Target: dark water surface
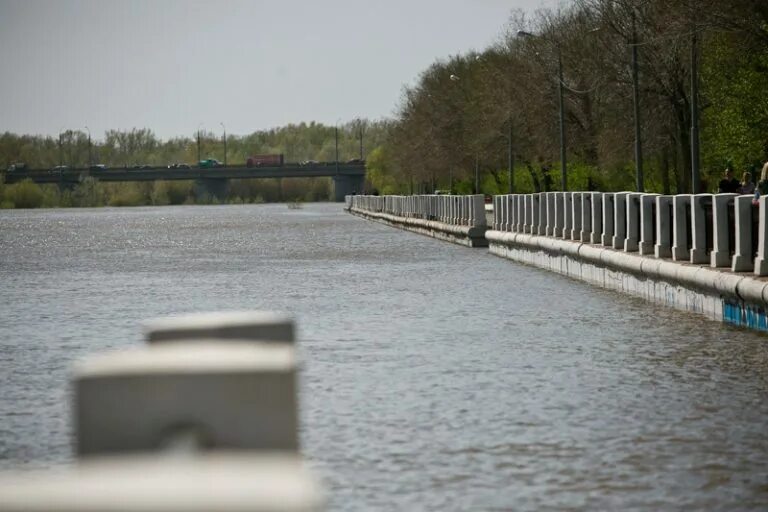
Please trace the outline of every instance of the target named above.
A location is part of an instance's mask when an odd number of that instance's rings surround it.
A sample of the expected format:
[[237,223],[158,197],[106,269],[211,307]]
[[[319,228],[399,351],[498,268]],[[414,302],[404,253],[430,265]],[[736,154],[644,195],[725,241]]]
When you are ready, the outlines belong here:
[[71,462],[68,377],[72,361],[90,353],[141,343],[140,321],[151,317],[192,311],[257,309],[282,310],[296,314],[299,327],[303,451],[323,481],[333,510],[766,510],[768,504],[768,338],[610,292],[471,250],[344,215],[340,205],[308,205],[299,210],[270,205],[21,211],[0,211],[0,467],[47,466]]

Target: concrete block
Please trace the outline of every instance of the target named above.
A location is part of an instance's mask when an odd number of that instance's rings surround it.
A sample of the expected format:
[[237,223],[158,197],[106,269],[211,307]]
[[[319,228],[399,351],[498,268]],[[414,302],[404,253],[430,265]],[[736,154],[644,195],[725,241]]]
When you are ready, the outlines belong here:
[[556,197],[555,192],[545,192],[546,210],[546,217],[545,236],[552,236],[555,230],[556,209],[555,204]]
[[754,268],[754,273],[759,276],[763,276],[768,275],[768,208],[767,197],[764,195],[759,197],[758,225],[757,255],[755,259]]
[[691,230],[690,215],[691,194],[678,194],[673,197],[673,238],[672,257],[674,261],[690,261]]
[[530,229],[530,233],[534,235],[538,235],[538,233],[540,222],[539,211],[540,213],[539,203],[540,205],[539,196],[541,194],[531,194],[531,220],[529,224]]
[[626,238],[626,229],[627,197],[631,192],[620,192],[614,194],[614,206],[613,210],[614,218],[613,226],[614,230],[614,234],[612,240],[612,248],[623,250]]
[[322,510],[323,500],[318,486],[297,455],[287,454],[261,455],[257,454],[212,453],[203,455],[180,457],[134,456],[109,457],[85,461],[72,468],[0,475],[0,510],[7,512],[118,512],[243,512],[306,512]]
[[553,230],[551,235],[560,238],[563,234],[565,219],[565,211],[566,207],[565,202],[565,192],[554,192],[555,200],[554,206],[555,212],[554,225]]
[[[712,232],[713,248],[710,257],[710,265],[713,267],[727,267],[731,265],[731,247],[734,242],[731,238],[729,232],[734,227],[729,224],[729,217],[734,219],[735,213],[735,199],[738,194],[727,193],[725,194],[717,194],[712,197],[712,222],[713,234]],[[747,196],[750,201],[752,196]]]
[[639,201],[640,217],[640,240],[638,246],[638,250],[639,254],[644,255],[654,254],[655,245],[654,242],[656,227],[655,223],[656,203],[657,194],[642,194]]
[[175,441],[180,436],[193,436],[202,447],[214,449],[298,450],[296,368],[293,345],[285,343],[252,343],[216,341],[200,343],[160,343],[139,349],[122,351],[91,357],[75,367],[76,429],[77,453],[85,456],[155,450]]
[[755,212],[752,195],[742,195],[735,198],[734,216],[735,224],[735,236],[734,253],[731,264],[731,268],[733,272],[754,271],[754,244],[752,231],[756,219],[753,214]]
[[656,238],[654,246],[654,254],[656,258],[670,258],[672,255],[672,196],[656,196],[655,201],[655,208]]
[[570,239],[578,241],[581,240],[582,222],[582,193],[578,192],[573,192],[571,195],[571,224]]
[[562,239],[571,239],[571,232],[573,224],[572,192],[563,192],[563,224]]
[[294,342],[294,323],[291,317],[282,313],[258,311],[244,311],[242,312],[222,312],[198,313],[154,319],[146,322],[143,327],[147,342],[151,343],[191,339],[244,340],[257,341]]
[[547,208],[546,193],[536,193],[538,204],[537,234],[542,236],[546,235],[547,217]]
[[604,246],[612,246],[612,242],[614,234],[614,207],[615,193],[604,193],[602,197],[602,230],[600,243]]
[[592,193],[586,192],[581,194],[581,229],[579,239],[583,242],[590,243],[592,230]]
[[707,212],[711,215],[712,209],[712,194],[696,194],[691,196],[691,224],[692,244],[690,256],[690,263],[698,264],[710,262],[710,257],[709,250],[707,246],[707,235],[712,236],[712,232],[708,233],[708,228],[706,224]]
[[591,203],[592,213],[590,238],[589,242],[592,244],[600,244],[603,230],[603,212],[602,208],[603,200],[603,194],[599,192],[591,192]]
[[640,199],[643,194],[639,193],[629,193],[626,197],[626,230],[623,248],[625,252],[638,252],[640,236]]

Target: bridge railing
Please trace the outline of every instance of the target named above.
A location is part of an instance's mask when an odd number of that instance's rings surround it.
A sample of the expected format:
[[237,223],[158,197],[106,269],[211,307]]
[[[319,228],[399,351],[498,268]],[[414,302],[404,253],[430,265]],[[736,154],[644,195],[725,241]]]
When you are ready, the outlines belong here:
[[346,196],[346,208],[367,212],[392,215],[398,217],[428,220],[450,225],[474,227],[486,227],[484,195],[446,195],[378,196],[362,195]]
[[500,195],[494,197],[493,230],[554,237],[609,247],[618,250],[696,264],[703,264],[715,268],[726,267],[735,272],[752,271],[758,276],[768,275],[768,205],[764,196],[756,204],[752,195],[722,194],[695,194],[665,195],[630,192],[603,193],[599,192],[544,192],[546,193]]

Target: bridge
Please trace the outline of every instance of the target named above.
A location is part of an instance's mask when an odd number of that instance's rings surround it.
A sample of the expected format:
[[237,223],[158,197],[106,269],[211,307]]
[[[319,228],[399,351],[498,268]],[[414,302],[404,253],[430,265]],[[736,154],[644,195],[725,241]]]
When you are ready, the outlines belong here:
[[287,178],[332,177],[334,185],[334,199],[339,202],[343,201],[345,196],[363,192],[366,169],[364,163],[321,162],[308,164],[288,163],[278,166],[266,166],[248,167],[244,165],[229,165],[225,167],[203,168],[169,168],[165,167],[137,168],[112,168],[100,169],[72,168],[47,170],[35,169],[16,170],[4,173],[3,182],[10,184],[29,179],[38,184],[56,184],[63,188],[73,187],[87,177],[107,182],[151,181],[160,180],[195,180],[201,191],[219,199],[226,198],[229,179]]

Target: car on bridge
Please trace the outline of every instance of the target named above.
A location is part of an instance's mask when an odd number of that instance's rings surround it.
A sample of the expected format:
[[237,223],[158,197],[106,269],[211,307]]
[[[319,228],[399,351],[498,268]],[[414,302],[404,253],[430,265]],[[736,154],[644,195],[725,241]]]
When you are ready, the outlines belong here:
[[19,171],[24,171],[28,168],[27,167],[26,163],[21,162],[17,162],[12,164],[6,169],[6,172],[11,173]]
[[89,167],[89,169],[92,171],[103,171],[107,170],[107,166],[104,164],[94,164]]
[[192,167],[188,164],[184,163],[173,163],[175,164],[170,164],[166,167],[169,169],[189,169]]
[[201,168],[211,168],[222,167],[223,165],[221,162],[215,159],[209,158],[210,159],[200,160],[198,163],[198,167]]
[[63,165],[58,165],[48,170],[49,174],[59,174],[65,172],[69,170],[69,166]]

